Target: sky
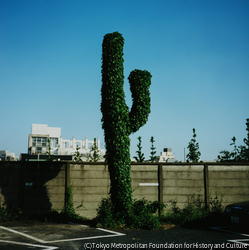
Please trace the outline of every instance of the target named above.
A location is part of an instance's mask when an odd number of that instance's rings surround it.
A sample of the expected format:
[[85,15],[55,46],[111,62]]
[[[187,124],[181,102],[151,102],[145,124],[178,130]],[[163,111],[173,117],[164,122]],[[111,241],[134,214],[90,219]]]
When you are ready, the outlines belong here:
[[172,153],[177,160],[184,160],[184,147],[188,154],[187,145],[193,137],[193,128],[195,128],[202,161],[214,161],[221,150],[232,150],[231,139],[235,135],[237,145],[244,145],[243,138],[247,138],[246,121],[249,116],[249,0],[243,0],[69,0],[0,0],[0,84],[1,88],[0,149],[14,152],[17,156],[28,151],[28,139],[32,124],[46,124],[50,127],[61,127],[62,139],[79,139],[100,137],[101,149],[105,147],[103,130],[101,124],[101,66],[102,42],[105,34],[117,31],[122,34],[125,40],[124,49],[124,88],[127,106],[131,107],[132,103],[128,79],[129,73],[135,69],[148,70],[152,75],[151,92],[151,111],[147,123],[135,133],[130,135],[131,143],[130,147],[131,157],[136,155],[138,136],[142,136],[142,150],[147,160],[150,155],[150,137],[154,136],[157,155],[165,148],[172,148]]

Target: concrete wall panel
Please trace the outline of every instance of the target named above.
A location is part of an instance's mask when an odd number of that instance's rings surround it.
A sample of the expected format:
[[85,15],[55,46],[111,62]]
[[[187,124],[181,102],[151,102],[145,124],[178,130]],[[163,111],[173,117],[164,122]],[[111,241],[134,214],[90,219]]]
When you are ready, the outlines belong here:
[[[110,182],[108,170],[108,166],[101,163],[94,164],[90,163],[58,162],[0,162],[0,203],[5,202],[9,208],[20,208],[26,210],[27,214],[45,212],[50,210],[51,208],[60,211],[64,208],[65,200],[65,190],[68,185],[72,185],[73,200],[76,212],[85,217],[92,218],[96,217],[96,210],[102,198],[107,198],[109,192]],[[170,207],[171,200],[176,200],[178,206],[184,207],[189,199],[193,196],[201,198],[204,202],[204,190],[206,189],[210,198],[215,198],[217,194],[219,200],[222,196],[222,201],[224,205],[234,202],[244,200],[249,200],[249,165],[243,164],[236,165],[224,164],[205,163],[207,171],[204,175],[204,164],[158,164],[140,164],[136,163],[131,165],[131,174],[133,194],[133,199],[140,199],[144,198],[150,201],[154,201],[160,199]],[[158,183],[158,186],[140,186],[148,183]],[[83,203],[83,207],[76,208]],[[204,182],[205,177],[207,181]]]

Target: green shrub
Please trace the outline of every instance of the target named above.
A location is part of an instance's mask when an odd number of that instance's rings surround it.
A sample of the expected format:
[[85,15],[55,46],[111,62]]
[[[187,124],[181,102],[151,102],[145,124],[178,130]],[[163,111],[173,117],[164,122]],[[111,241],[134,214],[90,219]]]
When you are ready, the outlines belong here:
[[165,208],[165,205],[157,201],[153,202],[148,201],[144,198],[140,200],[132,200],[132,204],[127,217],[125,217],[121,214],[114,214],[114,207],[112,203],[110,198],[103,198],[97,210],[97,215],[96,220],[99,227],[112,228],[122,227],[126,228],[147,229],[156,229],[160,228],[160,223],[158,215],[154,214],[160,209]]
[[180,209],[177,205],[177,201],[175,200],[171,200],[171,210],[165,213],[164,215],[160,216],[160,221],[166,223],[172,224],[181,225],[185,224],[187,222],[199,219],[204,218],[215,213],[221,213],[225,210],[221,204],[221,200],[219,200],[217,195],[213,198],[210,199],[210,210],[208,210],[205,206],[203,201],[202,200],[200,195],[197,196],[197,199],[195,194],[191,195],[193,196],[188,197],[188,201],[186,206],[182,209]]
[[0,206],[0,222],[8,222],[18,220],[22,217],[22,211],[19,209],[15,211],[7,208],[5,205],[6,204],[4,204]]
[[62,223],[66,223],[70,222],[75,223],[83,223],[90,222],[90,221],[83,217],[75,213],[76,214],[69,214],[65,213],[65,211],[60,212],[52,209],[52,210],[44,214],[38,215],[34,215],[31,217],[30,218],[31,220],[35,220],[43,222],[49,222]]
[[217,193],[216,196],[213,198],[211,198],[209,203],[210,205],[210,212],[215,213],[223,213],[225,208],[224,207],[222,204],[222,199],[223,198],[219,199]]
[[110,228],[114,228],[119,227],[122,223],[123,222],[122,217],[118,217],[114,212],[114,207],[111,201],[111,199],[103,198],[97,210],[97,215],[96,220],[98,224],[99,227]]
[[127,224],[128,227],[131,228],[152,229],[157,229],[160,227],[160,223],[159,219],[157,215],[153,215],[160,209],[166,208],[164,204],[157,201],[152,202],[148,201],[144,198],[140,200],[135,200],[133,201],[129,220]]

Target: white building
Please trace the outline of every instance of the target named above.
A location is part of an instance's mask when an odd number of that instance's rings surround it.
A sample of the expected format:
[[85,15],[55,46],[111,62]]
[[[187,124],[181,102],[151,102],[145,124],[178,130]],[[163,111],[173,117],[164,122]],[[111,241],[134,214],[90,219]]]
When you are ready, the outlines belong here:
[[12,153],[7,150],[1,150],[0,153],[0,161],[18,161],[18,156],[15,156],[15,153]]
[[176,161],[175,158],[172,153],[172,148],[164,148],[163,152],[161,152],[160,156],[158,156],[156,161],[159,162],[174,162]]
[[[48,147],[48,137],[50,141],[51,153],[53,155],[74,155],[77,149],[76,148],[78,145],[79,150],[78,150],[82,157],[82,161],[86,161],[89,154],[90,154],[92,146],[94,143],[94,141],[91,141],[86,138],[83,140],[77,140],[73,137],[72,139],[63,139],[61,135],[61,128],[57,127],[49,127],[45,124],[32,124],[32,130],[29,136],[28,147],[28,155],[45,155],[48,150],[47,145]],[[105,150],[100,148],[100,137],[96,141],[99,152],[100,157],[100,161],[104,161]]]

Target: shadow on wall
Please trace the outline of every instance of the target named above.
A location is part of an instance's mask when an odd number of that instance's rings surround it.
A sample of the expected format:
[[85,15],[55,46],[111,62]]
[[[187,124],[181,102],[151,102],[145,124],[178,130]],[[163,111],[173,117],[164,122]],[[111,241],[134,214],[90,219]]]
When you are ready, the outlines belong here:
[[50,199],[48,195],[48,191],[46,185],[47,182],[55,178],[61,170],[63,165],[59,162],[0,162],[0,186],[1,190],[0,197],[0,204],[5,204],[7,208],[13,210],[20,209],[23,211],[24,215],[29,216],[35,214],[41,214],[50,211],[52,206]]

